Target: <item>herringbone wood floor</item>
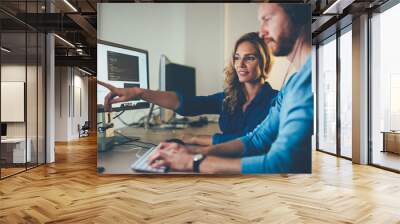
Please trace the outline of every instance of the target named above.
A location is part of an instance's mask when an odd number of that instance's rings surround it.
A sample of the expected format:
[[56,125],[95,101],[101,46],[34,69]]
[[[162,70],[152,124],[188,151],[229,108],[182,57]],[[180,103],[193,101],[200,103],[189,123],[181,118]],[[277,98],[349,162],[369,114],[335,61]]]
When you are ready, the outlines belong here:
[[348,161],[318,152],[313,152],[313,175],[296,175],[282,176],[278,175],[256,176],[134,176],[124,175],[100,176],[96,175],[96,139],[91,137],[67,144],[58,144],[56,150],[57,163],[40,167],[7,179],[0,181],[0,223],[173,223],[383,223],[400,223],[400,175],[372,167],[355,165]]

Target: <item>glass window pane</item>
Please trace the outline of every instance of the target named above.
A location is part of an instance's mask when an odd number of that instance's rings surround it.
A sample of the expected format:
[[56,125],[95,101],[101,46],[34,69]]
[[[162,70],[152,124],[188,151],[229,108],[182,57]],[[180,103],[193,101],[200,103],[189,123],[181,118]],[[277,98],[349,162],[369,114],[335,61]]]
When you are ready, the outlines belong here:
[[318,121],[318,149],[325,151],[332,153],[336,153],[336,40],[334,39],[327,43],[319,46],[318,51]]
[[27,35],[28,40],[27,43],[28,52],[27,59],[27,83],[26,81],[27,91],[26,99],[27,107],[27,134],[28,150],[30,150],[28,162],[28,168],[32,167],[37,165],[37,156],[38,158],[37,149],[37,134],[38,130],[37,117],[37,98],[38,100],[37,91],[37,77],[38,69],[37,65],[38,61],[38,52],[37,45],[38,37],[36,32],[28,32]]
[[340,117],[341,125],[340,123],[341,131],[341,147],[340,145],[341,155],[350,158],[352,157],[352,34],[351,30],[341,35],[340,40]]
[[372,90],[371,109],[371,119],[372,123],[371,127],[372,139],[372,163],[393,169],[400,170],[400,132],[400,116],[398,95],[400,95],[400,69],[398,59],[398,52],[400,52],[400,45],[397,43],[400,38],[400,34],[397,29],[393,29],[393,27],[398,27],[398,21],[400,21],[400,3],[392,8],[379,14],[374,15],[371,20],[372,35],[371,39],[372,43],[371,55],[372,63],[371,86]]

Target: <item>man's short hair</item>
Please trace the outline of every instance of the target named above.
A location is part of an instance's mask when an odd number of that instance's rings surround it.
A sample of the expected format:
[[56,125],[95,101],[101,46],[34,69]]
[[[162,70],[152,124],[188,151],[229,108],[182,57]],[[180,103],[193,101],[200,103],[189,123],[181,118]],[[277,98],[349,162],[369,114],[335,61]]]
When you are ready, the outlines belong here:
[[278,4],[287,14],[288,15],[291,22],[296,29],[303,29],[307,37],[311,34],[311,21],[312,23],[311,14],[311,8],[309,4],[284,3],[278,3]]

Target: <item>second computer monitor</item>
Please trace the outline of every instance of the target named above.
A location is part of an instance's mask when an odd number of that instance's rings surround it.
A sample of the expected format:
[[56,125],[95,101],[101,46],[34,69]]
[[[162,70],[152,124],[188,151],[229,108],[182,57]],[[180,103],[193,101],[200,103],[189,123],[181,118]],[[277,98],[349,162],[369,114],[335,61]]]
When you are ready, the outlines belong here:
[[165,90],[168,91],[172,91],[177,92],[182,95],[188,97],[195,96],[196,94],[195,70],[193,67],[182,65],[171,63],[170,63],[166,65],[165,80]]
[[7,135],[7,124],[5,123],[1,123],[1,137],[6,137]]
[[177,92],[182,95],[187,97],[196,96],[196,83],[195,68],[186,65],[176,64],[178,63],[173,63],[163,54],[160,59],[159,83],[161,91],[170,91]]

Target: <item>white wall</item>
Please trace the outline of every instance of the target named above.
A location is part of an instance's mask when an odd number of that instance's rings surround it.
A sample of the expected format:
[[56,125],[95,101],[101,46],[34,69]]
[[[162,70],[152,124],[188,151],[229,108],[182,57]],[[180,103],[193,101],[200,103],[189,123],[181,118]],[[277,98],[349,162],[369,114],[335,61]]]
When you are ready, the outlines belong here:
[[72,126],[71,135],[75,138],[79,137],[79,133],[77,128],[78,124],[81,126],[88,120],[88,77],[86,76],[81,76],[84,74],[75,69],[74,72],[74,83],[73,81],[74,89],[73,96],[71,96],[74,100],[73,105],[74,103],[74,106],[72,116],[72,121],[71,128]]
[[98,4],[98,18],[97,37],[100,39],[149,51],[149,61],[150,89],[158,89],[158,79],[159,61],[161,54],[166,54],[171,61],[178,63],[185,63],[184,54],[185,39],[183,34],[185,22],[184,19],[185,11],[184,4],[157,4],[151,3],[123,4],[119,3],[113,4],[108,3]]
[[68,98],[69,100],[68,91],[68,87],[69,83],[67,73],[68,75],[68,71],[67,67],[56,67],[55,70],[55,127],[55,141],[67,141],[68,139],[67,135],[68,131],[67,118],[69,116],[68,111]]
[[[55,92],[55,141],[67,141],[79,138],[78,128],[78,124],[82,126],[88,119],[88,78],[83,76],[83,73],[74,68],[68,67],[56,67]],[[82,110],[82,114],[80,113],[80,109]]]
[[[1,81],[18,82],[24,82],[26,86],[26,108],[24,101],[20,112],[24,114],[24,110],[26,110],[26,120],[22,122],[7,122],[7,137],[12,138],[14,137],[19,138],[24,138],[25,134],[30,141],[30,144],[32,160],[36,162],[37,154],[38,152],[39,163],[44,163],[44,125],[45,125],[43,109],[44,109],[44,99],[43,78],[41,67],[22,64],[3,64],[1,67]],[[12,108],[6,107],[2,107],[1,109],[3,113],[15,113]],[[2,98],[8,96],[2,94]],[[21,94],[23,94],[23,90]]]
[[186,15],[182,18],[185,22],[185,34],[184,32],[185,42],[184,50],[185,56],[185,64],[192,66],[196,68],[196,91],[198,95],[208,95],[223,90],[223,85],[224,53],[224,4],[208,4],[202,3],[200,4],[185,4]]
[[[1,81],[11,81],[26,82],[25,77],[26,73],[26,69],[31,70],[32,68],[28,66],[27,68],[23,65],[14,64],[10,64],[8,65],[2,65],[1,68]],[[26,126],[25,122],[8,122],[7,125],[7,136],[10,137],[24,137],[25,135],[25,126]],[[1,108],[1,110],[7,110],[7,108]]]

